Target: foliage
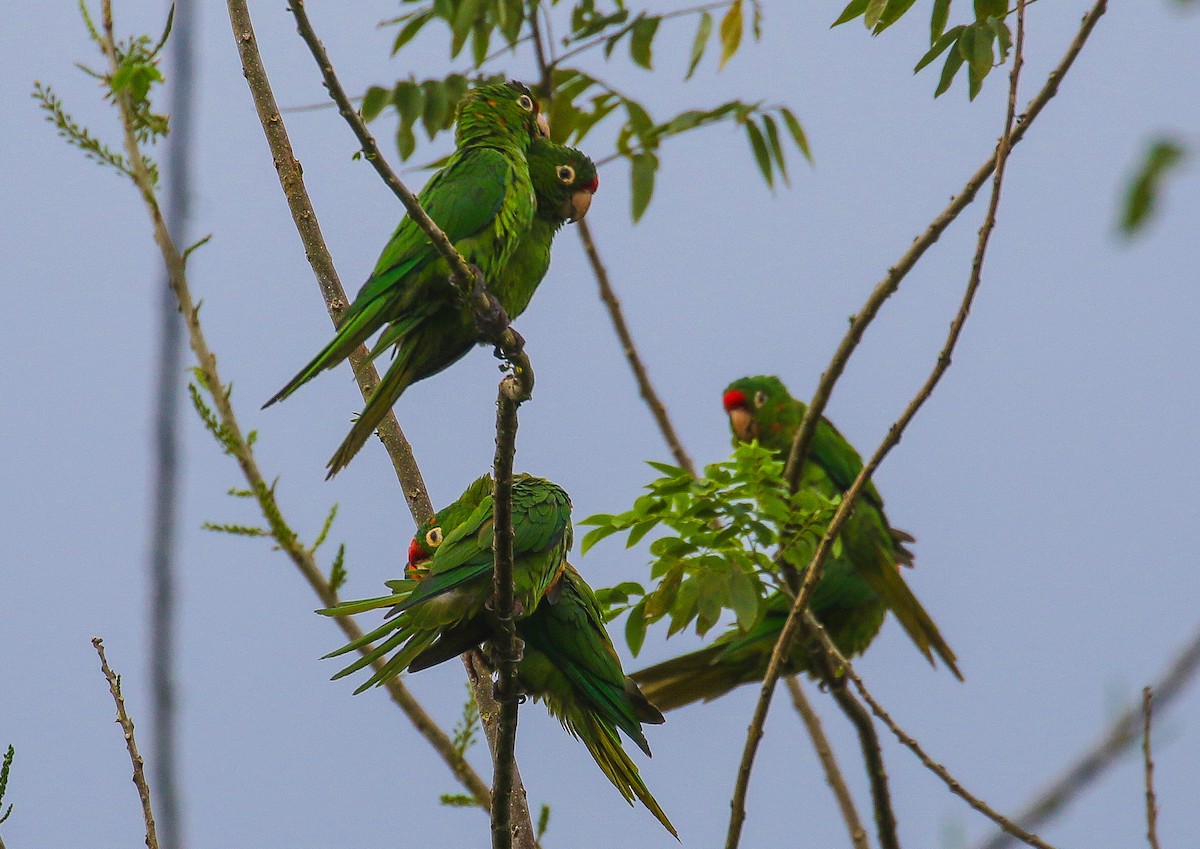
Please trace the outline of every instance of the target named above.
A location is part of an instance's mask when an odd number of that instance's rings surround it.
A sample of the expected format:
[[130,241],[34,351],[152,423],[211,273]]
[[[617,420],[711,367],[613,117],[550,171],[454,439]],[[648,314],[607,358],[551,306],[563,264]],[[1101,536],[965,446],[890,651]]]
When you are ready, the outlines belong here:
[[[0,808],[2,808],[2,804],[7,788],[7,784],[11,767],[15,754],[15,749],[11,744],[7,750],[0,768]],[[5,822],[9,818],[13,807],[10,803],[8,807],[0,816],[0,823]]]
[[[460,719],[453,728],[451,743],[456,757],[461,760],[465,760],[468,751],[477,741],[480,728],[480,714],[472,692],[467,686],[467,695]],[[457,794],[447,793],[440,796],[441,804],[452,807],[476,807],[479,803],[474,797],[466,794]]]
[[[632,653],[639,653],[648,625],[669,617],[668,637],[695,622],[696,633],[703,636],[718,622],[724,610],[733,612],[741,629],[750,629],[763,613],[763,597],[783,585],[774,551],[799,570],[806,567],[839,501],[806,489],[789,496],[782,459],[775,453],[754,443],[738,445],[730,460],[707,466],[699,479],[679,467],[649,462],[662,476],[645,486],[648,492],[637,499],[630,510],[620,514],[598,514],[579,523],[593,526],[582,541],[584,553],[605,537],[627,530],[626,547],[631,547],[658,528],[668,531],[649,544],[651,580],[658,582],[649,589],[632,581],[596,592],[611,619],[628,610],[625,635]],[[840,554],[840,541],[835,541],[834,555]]]
[[1161,137],[1151,142],[1136,173],[1132,177],[1126,190],[1119,228],[1127,236],[1133,236],[1143,231],[1156,212],[1167,178],[1183,164],[1189,152],[1181,142],[1165,137]]

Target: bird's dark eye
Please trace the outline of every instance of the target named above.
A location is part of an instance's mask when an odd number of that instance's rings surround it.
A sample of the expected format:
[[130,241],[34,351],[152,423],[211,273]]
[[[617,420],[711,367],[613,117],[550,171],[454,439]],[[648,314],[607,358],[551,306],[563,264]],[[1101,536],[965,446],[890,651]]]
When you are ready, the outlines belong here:
[[531,113],[535,109],[534,102],[529,95],[521,95],[517,101],[519,106],[524,110]]
[[425,542],[430,549],[436,549],[442,542],[443,538],[443,534],[440,527],[434,527],[427,532],[425,536]]
[[756,408],[761,408],[765,405],[767,398],[765,391],[760,390],[755,393],[754,400],[754,404]]
[[567,165],[562,165],[557,168],[557,175],[561,182],[565,184],[569,184],[573,182],[575,178],[575,172],[573,168]]

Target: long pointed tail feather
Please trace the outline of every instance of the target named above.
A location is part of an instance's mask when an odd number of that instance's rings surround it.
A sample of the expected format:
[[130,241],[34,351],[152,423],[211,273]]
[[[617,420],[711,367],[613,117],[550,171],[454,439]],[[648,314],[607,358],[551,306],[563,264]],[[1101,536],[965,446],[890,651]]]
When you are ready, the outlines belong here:
[[632,673],[628,676],[639,686],[646,699],[660,711],[668,712],[701,700],[710,701],[723,695],[741,684],[755,680],[754,671],[729,660],[717,662],[725,650],[724,646],[717,645],[704,648]]
[[407,347],[401,351],[371,395],[362,412],[343,441],[327,464],[327,481],[344,468],[363,446],[390,409],[414,380],[411,366],[415,351],[415,347]]

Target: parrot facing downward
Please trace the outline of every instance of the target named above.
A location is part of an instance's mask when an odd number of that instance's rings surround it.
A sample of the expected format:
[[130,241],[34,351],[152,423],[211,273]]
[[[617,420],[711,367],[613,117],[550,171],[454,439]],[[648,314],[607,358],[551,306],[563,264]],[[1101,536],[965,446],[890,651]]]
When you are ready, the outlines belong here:
[[[906,546],[914,537],[888,525],[881,496],[872,482],[868,482],[841,534],[843,549],[840,557],[830,556],[810,600],[810,608],[844,656],[853,657],[864,651],[876,635],[888,610],[892,611],[918,648],[932,664],[935,652],[961,681],[956,659],[935,625],[900,575],[899,567],[913,565],[913,554]],[[765,614],[748,633],[735,627],[703,649],[641,670],[631,676],[660,709],[669,710],[700,700],[711,700],[742,684],[761,680],[771,653],[791,606],[789,597],[778,592],[767,599]],[[757,440],[765,447],[786,454],[807,407],[792,397],[778,377],[761,376],[743,378],[727,386],[723,398],[735,442]],[[863,466],[860,455],[826,418],[820,419],[800,484],[831,497],[846,492]],[[809,648],[798,640],[789,656],[784,673],[815,672]]]
[[[418,584],[410,581],[389,582],[393,595],[345,603],[319,612],[329,615],[351,614],[382,607],[391,607],[384,625],[326,656],[338,656],[385,637],[373,651],[334,675],[335,679],[352,673],[396,650],[395,654],[355,693],[380,685],[403,670],[417,671],[472,648],[488,635],[488,625],[483,612],[493,592],[493,510],[491,477],[485,476],[473,482],[459,499],[420,528],[409,548],[409,577],[422,576]],[[552,593],[565,566],[572,539],[569,496],[560,487],[542,478],[519,474],[512,487],[514,615],[517,619],[530,615],[548,593]]]
[[[328,466],[330,477],[345,466],[408,386],[445,368],[467,352],[477,336],[472,315],[462,307],[448,283],[449,266],[411,218],[404,217],[379,258],[372,273],[343,316],[333,339],[264,406],[280,401],[321,372],[338,364],[382,327],[389,326],[373,354],[394,345],[398,354]],[[479,268],[487,282],[497,279],[535,216],[535,198],[525,154],[539,130],[539,107],[526,86],[513,82],[476,87],[465,95],[458,108],[455,152],[419,193],[420,204],[468,262]]]

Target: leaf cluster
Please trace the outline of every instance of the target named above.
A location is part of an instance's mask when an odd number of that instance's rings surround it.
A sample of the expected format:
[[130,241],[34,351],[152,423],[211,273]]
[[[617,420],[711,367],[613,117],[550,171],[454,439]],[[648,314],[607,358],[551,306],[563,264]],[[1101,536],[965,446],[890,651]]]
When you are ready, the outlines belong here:
[[[644,69],[654,70],[653,44],[665,21],[683,17],[697,18],[697,30],[687,62],[685,80],[693,76],[716,30],[722,68],[740,48],[747,22],[756,39],[761,35],[762,10],[758,0],[728,0],[657,14],[645,10],[633,15],[622,0],[600,8],[595,0],[578,0],[570,7],[569,31],[557,44],[564,52],[546,59],[550,89],[539,92],[548,102],[552,136],[555,142],[577,145],[598,125],[611,118],[617,125],[615,152],[598,160],[602,165],[615,159],[626,159],[630,166],[632,218],[637,222],[645,212],[653,195],[661,143],[667,139],[712,124],[733,123],[743,128],[751,153],[765,181],[772,187],[776,179],[789,183],[784,141],[789,138],[806,159],[812,159],[807,137],[796,114],[786,106],[736,100],[655,119],[642,101],[617,90],[595,74],[569,62],[576,57],[598,49],[607,60],[621,44],[627,44],[631,62]],[[387,22],[401,27],[393,45],[393,54],[405,46],[428,24],[438,19],[450,26],[450,57],[458,56],[470,34],[474,75],[459,72],[440,79],[406,79],[389,86],[371,86],[364,95],[361,113],[369,122],[391,107],[397,115],[396,149],[405,160],[417,150],[416,126],[419,121],[430,141],[453,126],[457,102],[471,85],[505,79],[505,73],[481,73],[482,66],[499,55],[486,52],[495,35],[510,49],[534,36],[532,14],[549,11],[538,1],[526,9],[508,0],[407,0],[419,7]],[[717,27],[713,12],[723,10]]]
[[[3,800],[7,789],[7,785],[11,767],[15,754],[15,748],[10,744],[0,765],[0,808],[2,808]],[[0,824],[6,821],[11,814],[13,807],[11,802],[8,807],[0,816]]]
[[[466,699],[463,706],[461,717],[452,730],[451,744],[456,757],[461,760],[465,760],[468,751],[477,741],[480,728],[480,714],[472,692],[468,684]],[[451,807],[476,807],[479,803],[475,797],[465,794],[446,793],[439,797],[440,804]]]
[[784,477],[784,464],[776,453],[752,443],[738,445],[730,460],[707,466],[702,477],[694,478],[684,469],[660,463],[649,464],[661,474],[625,513],[593,515],[579,523],[594,527],[582,539],[584,553],[605,537],[627,531],[626,548],[634,546],[654,530],[663,531],[649,544],[651,587],[628,581],[596,592],[610,620],[628,611],[625,633],[631,652],[638,654],[648,626],[666,617],[669,637],[694,623],[696,633],[703,636],[719,621],[725,609],[733,613],[741,629],[749,630],[764,613],[763,599],[784,585],[773,553],[777,550],[798,569],[805,568],[839,502],[807,489],[791,495]]
[[[1016,10],[1009,9],[1007,0],[973,0],[974,21],[947,29],[952,0],[934,0],[930,21],[930,48],[914,67],[915,74],[946,53],[935,95],[939,96],[948,90],[960,70],[967,68],[969,97],[972,101],[981,90],[983,81],[993,68],[1005,63],[1012,48],[1012,32],[1005,19]],[[916,0],[851,0],[833,25],[837,26],[859,18],[873,35],[877,35],[900,19],[914,4]]]

